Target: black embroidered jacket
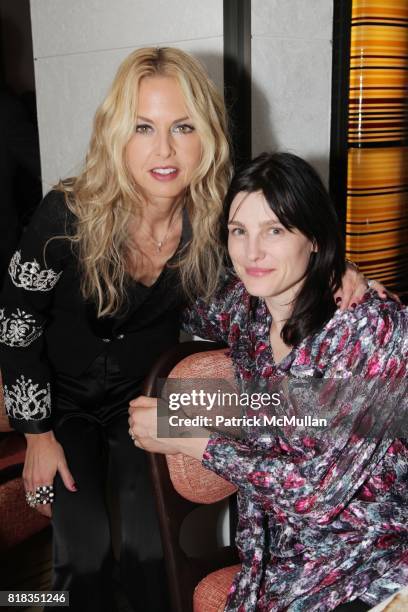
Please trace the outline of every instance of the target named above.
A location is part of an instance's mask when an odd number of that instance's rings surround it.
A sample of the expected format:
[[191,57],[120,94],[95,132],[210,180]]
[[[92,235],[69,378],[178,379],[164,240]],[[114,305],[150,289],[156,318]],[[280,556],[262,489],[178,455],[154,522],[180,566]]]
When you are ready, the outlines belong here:
[[[60,372],[75,376],[81,374],[102,351],[109,351],[116,357],[123,375],[141,382],[160,353],[178,342],[179,315],[183,300],[177,269],[167,266],[152,287],[147,287],[133,280],[127,286],[127,304],[117,316],[97,319],[94,304],[86,303],[80,292],[79,267],[72,243],[64,237],[72,231],[75,218],[67,207],[62,192],[51,191],[40,205],[11,260],[0,300],[0,363],[3,379],[6,409],[11,425],[19,431],[33,433],[45,432],[52,428],[53,378]],[[179,250],[189,239],[190,228],[185,214],[183,222],[183,232]]]

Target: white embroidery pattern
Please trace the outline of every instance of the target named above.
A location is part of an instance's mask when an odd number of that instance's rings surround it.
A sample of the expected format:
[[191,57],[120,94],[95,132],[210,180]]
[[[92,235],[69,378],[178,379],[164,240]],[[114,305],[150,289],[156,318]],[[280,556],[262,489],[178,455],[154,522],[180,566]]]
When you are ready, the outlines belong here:
[[33,383],[31,379],[26,380],[22,374],[10,390],[7,385],[4,385],[4,397],[7,415],[14,419],[25,420],[41,420],[50,416],[51,410],[51,401],[50,386],[48,382],[47,388],[38,389],[39,385]]
[[35,259],[31,262],[25,262],[21,263],[21,251],[16,251],[11,260],[9,267],[9,274],[15,286],[23,288],[30,291],[50,291],[56,284],[61,276],[62,272],[57,273],[51,269],[40,269],[40,265]]
[[27,347],[33,342],[42,334],[43,328],[37,325],[32,315],[28,314],[24,310],[17,309],[17,312],[13,312],[9,318],[5,317],[5,309],[0,309],[0,342],[11,347]]

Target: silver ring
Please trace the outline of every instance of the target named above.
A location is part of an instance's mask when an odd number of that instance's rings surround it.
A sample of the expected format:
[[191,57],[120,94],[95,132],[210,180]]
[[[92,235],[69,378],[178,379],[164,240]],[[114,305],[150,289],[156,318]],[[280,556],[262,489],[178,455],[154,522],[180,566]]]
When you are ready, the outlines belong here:
[[28,505],[32,508],[33,508],[37,505],[36,500],[35,493],[31,491],[27,491],[25,495],[26,501]]
[[368,288],[373,288],[374,284],[378,281],[371,279],[367,279],[367,284]]
[[35,491],[26,491],[26,502],[31,508],[35,508],[37,505],[41,505],[50,504],[54,502],[54,496],[53,485],[43,485],[36,487]]

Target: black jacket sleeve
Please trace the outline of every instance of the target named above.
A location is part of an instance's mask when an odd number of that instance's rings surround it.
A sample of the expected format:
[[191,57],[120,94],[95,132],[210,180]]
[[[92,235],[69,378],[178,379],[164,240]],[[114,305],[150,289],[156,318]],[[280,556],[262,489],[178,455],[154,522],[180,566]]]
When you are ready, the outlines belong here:
[[48,363],[44,338],[44,330],[49,320],[54,289],[64,271],[64,254],[69,246],[69,241],[63,237],[67,232],[67,209],[63,194],[52,190],[44,199],[35,214],[11,260],[0,299],[0,362],[3,379],[5,405],[11,426],[17,430],[26,433],[42,433],[51,429],[52,385],[50,364]]

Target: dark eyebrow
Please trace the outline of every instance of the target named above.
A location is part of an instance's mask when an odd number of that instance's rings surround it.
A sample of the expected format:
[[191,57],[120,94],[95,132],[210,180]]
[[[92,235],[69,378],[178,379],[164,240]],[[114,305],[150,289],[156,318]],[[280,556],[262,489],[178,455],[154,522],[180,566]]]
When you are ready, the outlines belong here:
[[279,220],[275,220],[271,219],[272,220],[265,221],[261,223],[261,226],[281,225],[283,225]]
[[228,225],[236,225],[242,227],[246,227],[241,222],[237,221],[236,221],[233,219],[232,219],[228,221]]
[[[139,115],[137,117],[138,120],[146,121],[146,122],[154,124],[154,122],[153,120],[143,116]],[[191,121],[191,120],[188,116],[184,116],[184,117],[178,119],[173,122],[173,124],[188,120]]]
[[[260,224],[263,227],[265,227],[273,225],[281,225],[283,224],[279,221],[271,220],[269,221],[265,221]],[[232,219],[228,221],[229,226],[231,224],[233,224],[241,227],[245,227],[246,226],[242,223],[233,219]]]

